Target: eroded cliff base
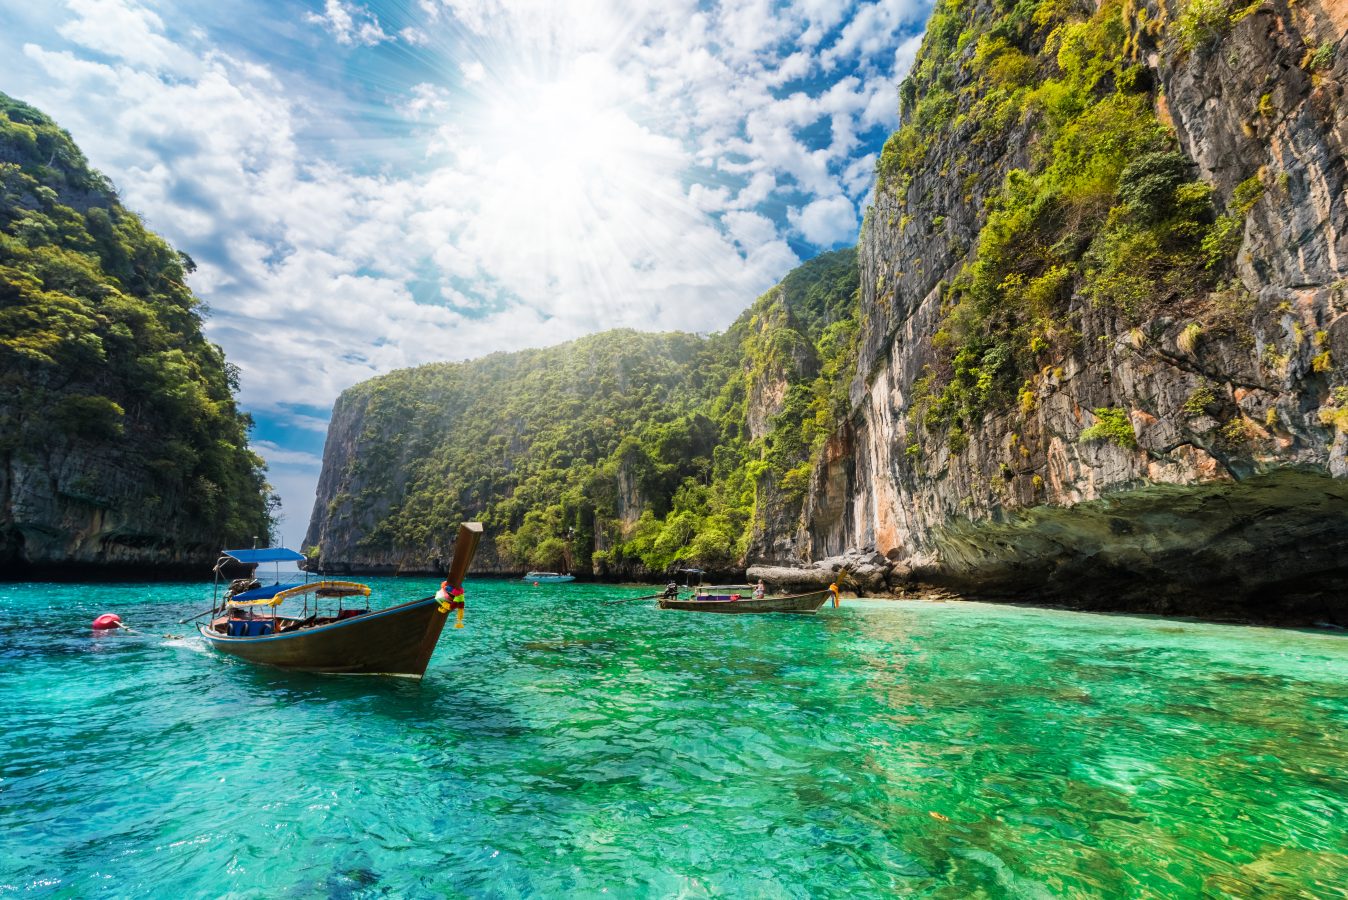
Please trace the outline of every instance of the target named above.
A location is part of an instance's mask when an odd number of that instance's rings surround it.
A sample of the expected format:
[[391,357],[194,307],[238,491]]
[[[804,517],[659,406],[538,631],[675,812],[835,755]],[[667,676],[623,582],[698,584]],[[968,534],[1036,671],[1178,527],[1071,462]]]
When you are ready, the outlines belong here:
[[[915,582],[947,589],[971,599],[1026,602],[1100,611],[1127,611],[1289,625],[1329,623],[1348,627],[1348,481],[1306,471],[1285,470],[1244,480],[1196,485],[1153,485],[1070,507],[1037,507],[997,521],[949,526],[938,536],[939,562],[900,573]],[[902,579],[890,578],[902,590]]]
[[53,529],[39,531],[0,526],[0,581],[208,581],[218,551],[201,544],[181,543],[153,535],[89,534]]
[[747,574],[788,588],[813,589],[832,582],[861,595],[975,600],[1061,607],[1089,611],[1142,613],[1291,626],[1330,624],[1348,628],[1348,481],[1309,470],[1285,469],[1248,478],[1190,485],[1150,484],[1071,506],[1040,506],[949,526],[935,534],[936,553],[906,559],[898,549],[887,558],[873,549],[851,550],[804,567],[754,566]]

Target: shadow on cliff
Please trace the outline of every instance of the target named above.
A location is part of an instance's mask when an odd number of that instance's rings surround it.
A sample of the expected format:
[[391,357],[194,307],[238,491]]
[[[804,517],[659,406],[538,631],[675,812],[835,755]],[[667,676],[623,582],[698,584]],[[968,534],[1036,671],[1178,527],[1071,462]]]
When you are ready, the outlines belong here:
[[971,598],[1057,605],[1086,610],[1138,612],[1293,625],[1348,624],[1348,483],[1315,473],[1286,470],[1237,482],[1185,486],[1151,485],[1114,497],[1069,507],[1041,507],[1008,516],[1000,522],[948,526],[938,538],[941,563],[922,578]]

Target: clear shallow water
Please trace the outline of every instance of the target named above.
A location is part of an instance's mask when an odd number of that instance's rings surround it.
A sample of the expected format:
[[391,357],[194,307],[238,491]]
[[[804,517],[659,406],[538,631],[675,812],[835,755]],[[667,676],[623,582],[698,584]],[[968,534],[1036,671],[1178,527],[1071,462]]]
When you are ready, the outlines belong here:
[[[879,893],[937,897],[1348,896],[1348,637],[978,605],[852,602],[813,618],[704,616],[601,601],[645,593],[639,588],[470,582],[467,629],[446,631],[424,682],[279,674],[213,655],[179,618],[202,608],[210,588],[196,585],[0,585],[0,896],[434,897],[439,896],[818,896]],[[87,625],[100,612],[115,611],[143,633],[92,637]],[[376,580],[377,596],[403,600],[428,594],[433,582]]]

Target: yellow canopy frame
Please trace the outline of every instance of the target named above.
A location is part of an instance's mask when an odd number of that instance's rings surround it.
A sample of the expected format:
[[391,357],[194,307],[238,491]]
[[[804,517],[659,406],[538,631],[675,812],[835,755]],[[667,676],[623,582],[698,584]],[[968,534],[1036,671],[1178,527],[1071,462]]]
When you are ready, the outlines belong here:
[[315,593],[321,597],[370,596],[371,590],[367,585],[345,581],[315,581],[281,591],[269,598],[251,601],[229,601],[230,607],[242,607],[267,605],[274,607],[291,598],[309,593]]

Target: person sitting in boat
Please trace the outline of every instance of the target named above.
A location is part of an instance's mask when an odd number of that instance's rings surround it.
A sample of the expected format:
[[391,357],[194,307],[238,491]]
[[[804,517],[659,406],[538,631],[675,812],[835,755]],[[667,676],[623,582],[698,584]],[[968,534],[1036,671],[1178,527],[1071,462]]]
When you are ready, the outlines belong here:
[[676,599],[678,593],[679,587],[676,582],[669,582],[665,588],[663,596],[667,599]]
[[755,587],[754,586],[753,597],[756,600],[764,599],[766,591],[764,581],[760,578]]

